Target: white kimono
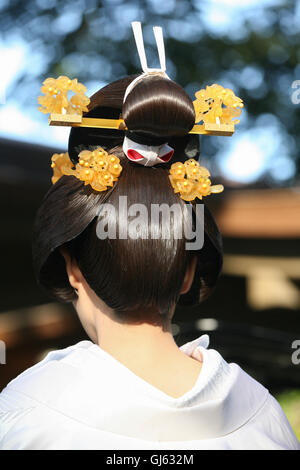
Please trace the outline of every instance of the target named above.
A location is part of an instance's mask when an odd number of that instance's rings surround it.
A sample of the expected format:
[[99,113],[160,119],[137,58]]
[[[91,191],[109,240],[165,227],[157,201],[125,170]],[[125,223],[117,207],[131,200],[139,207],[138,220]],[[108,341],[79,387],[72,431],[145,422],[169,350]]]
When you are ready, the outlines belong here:
[[9,383],[0,394],[0,449],[103,449],[107,450],[148,449],[200,449],[288,449],[299,450],[300,446],[281,407],[269,391],[234,363],[227,363],[216,350],[208,349],[208,336],[204,335],[180,347],[185,353],[198,359],[203,359],[203,365],[197,381],[191,390],[179,398],[173,398],[137,376],[125,366],[97,345],[85,340],[64,349],[50,352],[43,360],[26,370]]

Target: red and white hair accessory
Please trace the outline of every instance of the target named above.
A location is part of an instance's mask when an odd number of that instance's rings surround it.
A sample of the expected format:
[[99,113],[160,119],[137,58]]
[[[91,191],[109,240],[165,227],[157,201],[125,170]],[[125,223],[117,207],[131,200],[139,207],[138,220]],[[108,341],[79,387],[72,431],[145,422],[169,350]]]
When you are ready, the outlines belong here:
[[[152,142],[146,139],[147,143],[138,138],[138,142],[125,135],[123,146],[123,150],[129,160],[130,160],[145,166],[151,166],[169,161],[174,153],[174,149],[165,142],[157,142],[158,138]],[[165,52],[162,28],[157,26],[153,28],[155,38],[157,46],[160,63],[160,69],[148,68],[144,45],[141,24],[140,22],[132,22],[132,27],[143,73],[140,75],[130,83],[125,92],[123,101],[124,103],[128,95],[139,81],[150,75],[159,75],[165,78],[170,79],[166,73],[166,67]],[[130,133],[134,135],[136,133]]]
[[157,26],[153,27],[154,34],[157,46],[160,64],[160,68],[148,68],[143,38],[141,23],[137,21],[131,23],[133,31],[143,73],[131,82],[126,89],[123,100],[124,103],[127,97],[130,92],[138,82],[144,78],[149,75],[160,75],[165,78],[170,79],[170,78],[166,73],[166,66],[165,51],[163,37],[163,32],[161,27]]
[[158,145],[147,145],[136,142],[132,140],[126,135],[123,142],[123,150],[129,160],[130,160],[145,166],[153,166],[160,163],[165,163],[169,161],[172,157],[175,150],[166,143]]

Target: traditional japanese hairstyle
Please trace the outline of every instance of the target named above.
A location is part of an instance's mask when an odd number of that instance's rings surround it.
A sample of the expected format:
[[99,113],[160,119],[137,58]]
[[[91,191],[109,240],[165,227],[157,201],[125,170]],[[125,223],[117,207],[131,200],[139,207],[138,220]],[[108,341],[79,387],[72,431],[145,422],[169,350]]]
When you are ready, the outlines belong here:
[[[211,186],[209,170],[199,165],[199,134],[233,135],[234,129],[232,118],[239,115],[243,102],[230,90],[214,85],[198,92],[193,103],[182,87],[170,79],[166,73],[165,54],[161,27],[153,27],[160,61],[160,69],[148,69],[140,22],[132,24],[143,73],[121,79],[106,86],[89,98],[85,96],[85,86],[67,77],[46,80],[41,91],[46,95],[39,98],[41,112],[50,112],[50,125],[72,125],[67,153],[52,155],[53,185],[45,197],[36,218],[33,247],[35,272],[39,283],[58,299],[71,302],[77,298],[69,283],[60,249],[63,245],[76,260],[88,284],[104,302],[118,313],[155,309],[162,314],[168,313],[174,304],[193,305],[207,298],[214,288],[222,266],[222,238],[209,209],[204,204],[204,246],[196,252],[185,248],[186,239],[173,237],[167,241],[161,238],[147,239],[141,235],[150,228],[160,232],[160,227],[142,227],[138,239],[99,239],[95,231],[101,207],[105,201],[116,207],[120,196],[127,195],[128,204],[141,203],[150,209],[151,204],[191,204],[193,208],[193,220],[196,224],[195,208],[204,196],[224,190],[222,185]],[[197,260],[194,281],[189,292],[180,296],[180,291],[187,266],[196,254]],[[70,89],[75,94],[68,101],[67,94]],[[118,222],[119,228],[123,222],[119,216]]]

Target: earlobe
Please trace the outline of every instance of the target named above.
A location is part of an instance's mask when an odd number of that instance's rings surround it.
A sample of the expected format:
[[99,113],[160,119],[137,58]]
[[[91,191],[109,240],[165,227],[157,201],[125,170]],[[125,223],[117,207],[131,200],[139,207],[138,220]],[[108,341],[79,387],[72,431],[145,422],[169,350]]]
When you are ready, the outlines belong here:
[[193,256],[188,267],[186,271],[184,280],[182,286],[181,292],[179,293],[183,294],[187,293],[190,289],[194,278],[197,261],[197,257],[195,256]]
[[81,283],[81,278],[82,276],[80,271],[76,263],[74,263],[69,253],[64,247],[59,247],[60,253],[61,253],[65,260],[66,265],[66,269],[70,284],[77,292]]

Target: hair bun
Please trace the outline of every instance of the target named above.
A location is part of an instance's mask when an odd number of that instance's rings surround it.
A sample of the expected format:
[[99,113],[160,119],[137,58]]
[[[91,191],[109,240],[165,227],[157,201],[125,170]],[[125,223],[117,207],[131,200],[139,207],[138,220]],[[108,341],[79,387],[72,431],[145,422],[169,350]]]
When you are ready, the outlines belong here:
[[177,136],[185,136],[192,128],[195,121],[195,113],[193,103],[183,88],[172,80],[163,77],[159,75],[152,75],[150,74],[137,82],[126,98],[122,110],[122,116],[128,129],[137,133],[141,133],[156,137],[163,136],[167,138]]

